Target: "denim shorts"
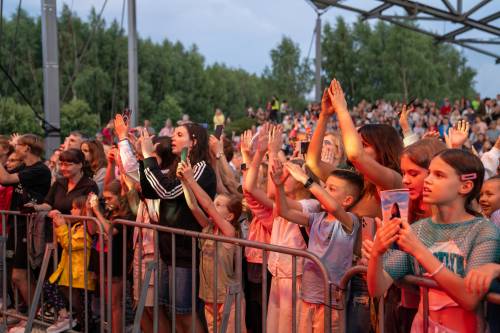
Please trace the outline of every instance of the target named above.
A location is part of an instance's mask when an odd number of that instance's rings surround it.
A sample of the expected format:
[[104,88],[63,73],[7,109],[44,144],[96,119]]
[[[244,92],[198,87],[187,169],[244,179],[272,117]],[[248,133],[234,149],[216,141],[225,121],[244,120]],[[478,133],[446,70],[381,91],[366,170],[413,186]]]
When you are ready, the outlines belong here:
[[[175,267],[175,314],[182,315],[191,314],[192,310],[192,282],[193,277],[191,268],[179,267]],[[173,301],[172,299],[173,293],[173,271],[172,266],[168,266],[168,279],[164,278],[161,278],[159,303],[166,306],[172,312]],[[167,289],[169,294],[164,293]],[[162,273],[162,276],[167,276]],[[167,269],[166,265],[163,266]]]

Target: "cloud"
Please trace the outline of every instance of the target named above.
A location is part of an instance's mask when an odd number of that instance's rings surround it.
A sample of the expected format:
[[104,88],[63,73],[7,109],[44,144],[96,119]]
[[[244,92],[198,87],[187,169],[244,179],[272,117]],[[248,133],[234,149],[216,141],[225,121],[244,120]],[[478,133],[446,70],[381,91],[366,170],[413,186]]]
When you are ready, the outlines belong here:
[[[180,41],[187,46],[196,44],[208,63],[224,63],[232,67],[239,67],[255,73],[261,73],[264,68],[270,64],[269,51],[276,46],[284,35],[291,37],[301,48],[303,57],[307,55],[315,23],[316,16],[310,5],[304,0],[154,0],[137,0],[137,18],[138,30],[141,37],[148,37],[155,41],[160,42],[166,38],[172,41]],[[500,65],[494,65],[493,59],[470,51],[464,50],[470,65],[478,71],[476,88],[484,95],[494,95],[500,86]],[[92,5],[99,11],[105,0],[68,0],[64,1],[81,17],[87,18]],[[120,21],[123,0],[108,0],[104,13],[107,23],[114,19]],[[336,8],[331,8],[323,17],[323,22],[334,22],[336,16],[340,15],[348,22],[353,22],[357,19],[354,13]],[[24,9],[34,16],[40,15],[40,0],[24,0],[22,4]],[[432,30],[442,32],[452,29],[453,23],[427,23]],[[10,16],[16,11],[17,1],[9,1],[5,5],[5,15]],[[499,6],[491,3],[486,12],[497,10]],[[485,9],[475,14],[478,18],[485,15]],[[57,0],[57,6],[60,11],[63,2]],[[472,5],[465,1],[464,11]],[[127,15],[123,26],[127,27]],[[370,6],[378,3],[371,0]],[[315,57],[313,48],[311,57]],[[363,3],[359,1],[355,5]]]

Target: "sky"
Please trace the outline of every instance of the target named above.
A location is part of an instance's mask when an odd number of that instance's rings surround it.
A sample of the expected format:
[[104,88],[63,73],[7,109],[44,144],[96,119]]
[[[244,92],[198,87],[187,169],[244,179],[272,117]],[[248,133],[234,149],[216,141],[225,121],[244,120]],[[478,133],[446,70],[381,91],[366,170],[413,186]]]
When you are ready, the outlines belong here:
[[[259,74],[271,63],[269,51],[277,46],[283,36],[288,36],[298,43],[305,58],[308,54],[316,18],[314,10],[306,0],[137,0],[137,31],[142,38],[150,38],[154,41],[160,42],[165,39],[182,42],[186,46],[196,44],[209,65],[217,62]],[[475,88],[483,96],[494,96],[500,92],[500,64],[496,65],[493,58],[462,48],[458,48],[468,60],[468,64],[477,71]],[[58,11],[65,2],[81,17],[87,18],[92,5],[99,11],[105,0],[57,0]],[[107,22],[116,19],[120,22],[123,0],[108,0],[103,15]],[[322,17],[323,21],[333,23],[339,14],[348,22],[354,22],[357,17],[355,13],[331,7]],[[33,16],[40,16],[41,0],[24,0],[21,7]],[[500,10],[500,1],[492,1],[483,9],[472,15],[475,20]],[[456,25],[449,23],[426,23],[426,28],[442,33],[455,29]],[[379,5],[381,1],[369,0],[345,0],[344,3],[371,9]],[[4,5],[4,15],[9,16],[15,13],[19,1],[6,1]],[[492,36],[485,33],[463,34],[464,38],[478,37],[485,38]],[[463,0],[464,12],[480,0]],[[437,0],[421,1],[438,6],[443,4]],[[488,48],[499,55],[500,45]],[[500,27],[500,18],[492,23]],[[309,57],[314,58],[314,46]],[[386,13],[398,14],[395,10]],[[125,15],[125,29],[127,24]]]

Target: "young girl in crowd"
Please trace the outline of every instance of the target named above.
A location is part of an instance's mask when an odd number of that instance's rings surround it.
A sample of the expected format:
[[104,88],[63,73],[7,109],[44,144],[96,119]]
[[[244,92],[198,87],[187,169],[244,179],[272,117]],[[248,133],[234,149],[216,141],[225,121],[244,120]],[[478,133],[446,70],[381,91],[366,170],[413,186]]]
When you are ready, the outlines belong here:
[[[46,332],[59,332],[74,327],[77,323],[83,327],[85,318],[83,293],[84,289],[91,291],[95,290],[95,275],[88,271],[92,242],[92,238],[84,226],[84,221],[71,222],[71,228],[69,228],[64,218],[61,214],[56,214],[53,219],[54,228],[57,239],[57,241],[63,249],[57,269],[49,278],[50,283],[57,282],[61,291],[69,303],[70,291],[69,287],[70,283],[73,289],[71,294],[72,302],[72,309],[77,315],[77,320],[72,319],[72,325],[69,324],[71,314],[64,309],[59,312],[60,316],[64,317],[64,321],[60,321],[49,327]],[[87,197],[81,196],[72,200],[71,216],[87,216]],[[71,257],[69,250],[71,243]],[[71,272],[70,269],[70,259],[71,261]],[[62,328],[62,324],[67,325]]]
[[[442,152],[432,159],[423,189],[423,202],[432,206],[432,216],[421,220],[411,225],[399,219],[394,219],[383,224],[377,218],[378,228],[370,258],[368,270],[368,287],[371,295],[375,297],[382,296],[393,282],[409,274],[426,276],[434,279],[444,291],[429,289],[429,331],[458,332],[472,332],[481,330],[481,322],[475,312],[483,295],[466,292],[464,277],[472,269],[484,264],[498,261],[500,254],[500,231],[489,221],[482,217],[471,208],[471,203],[479,193],[484,176],[484,168],[479,158],[462,150],[450,149]],[[423,328],[422,306],[420,306],[412,326],[412,332],[422,332]],[[400,250],[389,249],[396,242]]]
[[[205,303],[205,316],[209,332],[218,332],[221,328],[223,311],[225,303],[228,299],[227,291],[231,286],[241,282],[241,278],[236,275],[234,259],[237,247],[233,244],[205,239],[200,239],[201,252],[200,273],[200,289],[199,296]],[[210,197],[195,180],[189,161],[178,163],[177,176],[181,179],[185,197],[190,208],[198,222],[203,228],[202,232],[206,233],[231,237],[239,237],[239,218],[242,211],[241,196],[218,194],[213,201]],[[233,296],[227,329],[227,332],[236,332],[235,312],[236,302],[236,296]],[[241,294],[241,332],[246,332],[245,319],[245,307],[244,296]],[[217,287],[215,292],[214,287],[215,267],[217,267]]]
[[[276,197],[275,201],[277,214],[289,221],[306,227],[309,232],[308,250],[318,256],[325,265],[329,275],[329,282],[338,286],[342,277],[352,264],[353,247],[359,223],[355,215],[346,211],[359,199],[363,188],[363,179],[357,174],[348,170],[336,170],[328,177],[324,188],[312,180],[298,165],[288,162],[286,166],[289,174],[311,192],[319,201],[324,211],[317,213],[310,213],[294,209],[288,206],[284,193],[284,182],[287,176],[283,174],[281,161],[275,160],[272,165],[272,179],[276,186]],[[306,258],[304,265],[302,280],[301,297],[302,301],[300,307],[298,332],[325,332],[325,315],[327,311],[331,311],[333,332],[338,332],[340,319],[339,312],[330,309],[337,304],[335,300],[331,300],[331,304],[324,304],[323,278],[316,264]]]
[[[112,234],[112,255],[114,259],[112,262],[111,300],[106,300],[112,302],[112,332],[122,332],[122,321],[121,314],[123,301],[122,296],[124,286],[123,281],[123,266],[129,264],[131,251],[127,252],[126,262],[122,261],[124,244],[123,243],[123,226],[119,224],[113,225],[111,223],[114,219],[136,220],[130,210],[127,199],[122,192],[122,185],[118,180],[114,180],[104,187],[103,196],[105,204],[105,212],[101,211],[99,200],[95,194],[90,197],[90,206],[93,214],[103,226],[106,235]],[[131,248],[131,236],[126,240],[127,248]],[[105,243],[105,249],[98,249],[98,251],[103,251],[108,254],[108,247]],[[105,297],[109,294],[106,292]],[[126,234],[130,236],[130,233]]]
[[483,214],[493,222],[496,226],[500,228],[500,174],[492,177],[485,181],[481,189],[479,203],[482,209]]
[[[401,153],[403,149],[403,142],[396,130],[389,125],[377,124],[364,125],[357,130],[349,113],[343,91],[339,82],[334,79],[326,92],[329,98],[324,98],[322,112],[324,117],[336,114],[338,120],[347,159],[364,177],[365,185],[363,194],[351,210],[355,214],[360,217],[381,217],[381,209],[379,191],[402,188],[402,178],[399,165]],[[347,329],[351,332],[364,332],[370,325],[370,303],[367,291],[366,283],[362,277],[356,276],[351,282],[351,296],[348,307],[349,316],[357,319],[349,321]],[[354,249],[355,257],[361,258],[361,233],[359,231]],[[394,290],[394,295],[398,297],[398,291]]]

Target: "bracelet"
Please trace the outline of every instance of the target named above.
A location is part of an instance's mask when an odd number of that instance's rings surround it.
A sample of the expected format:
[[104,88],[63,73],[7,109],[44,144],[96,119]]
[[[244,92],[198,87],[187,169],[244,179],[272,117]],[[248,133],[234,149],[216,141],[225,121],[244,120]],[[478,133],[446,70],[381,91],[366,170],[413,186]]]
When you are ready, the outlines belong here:
[[433,277],[441,271],[445,266],[444,262],[443,264],[442,262],[441,264],[434,272],[429,275],[429,277]]
[[308,189],[314,184],[314,181],[310,176],[304,184],[304,186],[307,190]]

